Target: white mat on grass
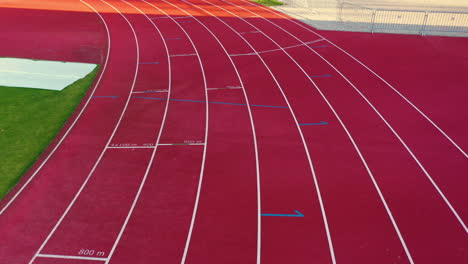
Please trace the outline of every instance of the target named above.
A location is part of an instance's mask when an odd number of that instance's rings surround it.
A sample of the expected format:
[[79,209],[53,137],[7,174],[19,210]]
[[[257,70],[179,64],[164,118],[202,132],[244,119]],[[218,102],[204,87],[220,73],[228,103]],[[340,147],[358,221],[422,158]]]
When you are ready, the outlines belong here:
[[25,59],[9,58],[0,58],[0,86],[22,87],[55,90],[61,90],[90,73],[96,66],[96,64],[53,61],[45,61]]

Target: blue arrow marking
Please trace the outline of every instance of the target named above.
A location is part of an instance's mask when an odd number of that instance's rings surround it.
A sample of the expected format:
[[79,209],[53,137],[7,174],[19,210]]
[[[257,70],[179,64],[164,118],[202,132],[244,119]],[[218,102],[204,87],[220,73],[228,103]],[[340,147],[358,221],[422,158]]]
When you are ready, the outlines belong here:
[[119,96],[93,96],[93,98],[116,98]]
[[261,216],[269,216],[286,217],[304,217],[304,215],[300,212],[296,210],[294,210],[296,214],[261,214]]
[[307,125],[327,125],[328,123],[324,121],[319,122],[321,123],[310,123],[298,124],[302,126]]
[[182,38],[178,37],[180,38],[165,38],[165,40],[179,40]]
[[159,64],[159,62],[142,62],[139,64]]
[[330,77],[333,75],[325,74],[327,75],[323,75],[309,76],[312,78],[326,77]]

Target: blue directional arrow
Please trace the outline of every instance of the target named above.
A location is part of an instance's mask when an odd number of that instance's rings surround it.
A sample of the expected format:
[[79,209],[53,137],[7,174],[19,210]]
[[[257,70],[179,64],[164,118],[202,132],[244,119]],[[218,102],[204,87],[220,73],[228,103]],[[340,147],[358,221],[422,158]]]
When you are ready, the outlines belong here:
[[114,99],[118,97],[119,96],[93,96],[93,98],[113,98]]
[[328,123],[324,121],[319,122],[321,123],[308,123],[298,124],[302,126],[305,125],[327,125]]
[[139,64],[159,64],[159,62],[142,62]]
[[296,214],[261,214],[261,216],[269,216],[286,217],[304,217],[304,215],[300,212],[296,210],[294,210]]
[[327,74],[323,75],[319,75],[309,76],[312,78],[329,77],[333,77],[331,76],[333,75]]

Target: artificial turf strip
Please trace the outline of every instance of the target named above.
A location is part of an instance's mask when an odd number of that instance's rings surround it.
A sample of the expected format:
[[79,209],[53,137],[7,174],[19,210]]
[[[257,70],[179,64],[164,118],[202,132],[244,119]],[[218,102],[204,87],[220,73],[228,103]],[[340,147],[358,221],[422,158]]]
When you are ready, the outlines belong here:
[[283,5],[285,4],[281,2],[276,0],[251,0],[262,5],[267,6],[274,6]]
[[0,86],[0,199],[4,197],[7,193],[19,180],[24,173],[28,170],[57,134],[78,105],[88,89],[91,85],[98,72],[99,65],[94,70],[83,78],[70,85],[61,91],[57,91],[38,89],[8,87]]

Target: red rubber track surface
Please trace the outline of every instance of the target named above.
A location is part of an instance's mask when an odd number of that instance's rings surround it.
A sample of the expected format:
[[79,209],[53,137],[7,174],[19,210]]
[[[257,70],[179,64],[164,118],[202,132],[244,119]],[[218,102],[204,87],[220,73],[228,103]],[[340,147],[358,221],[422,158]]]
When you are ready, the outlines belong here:
[[141,1],[97,0],[68,0],[58,3],[53,1],[0,4],[0,16],[10,23],[0,23],[0,56],[97,63],[102,65],[100,75],[83,102],[55,140],[17,186],[0,204],[0,263],[169,263],[277,264],[282,263],[445,263],[468,263],[467,208],[468,142],[468,112],[465,105],[468,63],[468,38],[457,38],[319,31],[270,9],[242,0]]

